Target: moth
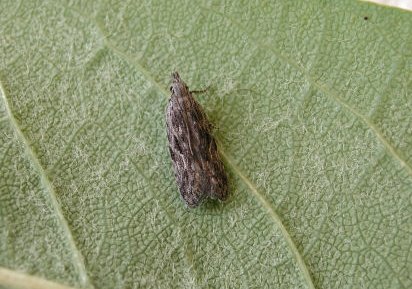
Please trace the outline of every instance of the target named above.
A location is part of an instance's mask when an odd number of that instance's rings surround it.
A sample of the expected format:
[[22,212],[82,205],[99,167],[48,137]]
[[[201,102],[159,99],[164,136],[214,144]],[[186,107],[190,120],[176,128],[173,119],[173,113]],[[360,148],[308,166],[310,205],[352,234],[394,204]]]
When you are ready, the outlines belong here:
[[176,180],[182,198],[188,207],[195,208],[206,198],[218,199],[222,201],[226,199],[228,195],[228,180],[219,154],[217,148],[216,142],[212,134],[213,127],[199,103],[195,100],[187,85],[182,80],[176,71],[172,75],[172,80],[170,88],[171,94],[166,111],[166,117],[167,135],[169,144],[169,148]]

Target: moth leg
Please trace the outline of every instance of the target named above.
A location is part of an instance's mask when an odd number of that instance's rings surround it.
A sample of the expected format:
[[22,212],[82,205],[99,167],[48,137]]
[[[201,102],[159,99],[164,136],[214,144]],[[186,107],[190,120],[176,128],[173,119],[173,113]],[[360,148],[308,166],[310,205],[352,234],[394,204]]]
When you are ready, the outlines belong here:
[[203,93],[209,90],[211,86],[210,85],[208,86],[204,89],[200,90],[196,90],[190,91],[190,93],[195,94],[199,93]]

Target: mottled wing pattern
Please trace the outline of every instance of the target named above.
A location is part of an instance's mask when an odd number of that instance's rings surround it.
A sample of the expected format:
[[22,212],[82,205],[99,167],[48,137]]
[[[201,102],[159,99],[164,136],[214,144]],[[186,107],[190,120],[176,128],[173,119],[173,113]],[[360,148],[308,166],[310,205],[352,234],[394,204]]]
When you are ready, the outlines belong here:
[[211,133],[211,126],[202,108],[196,101],[188,90],[187,86],[179,79],[172,84],[172,94],[167,107],[166,118],[169,147],[177,183],[182,197],[186,204],[190,207],[197,207],[205,197],[223,200],[227,199],[227,177],[217,149],[216,143]]

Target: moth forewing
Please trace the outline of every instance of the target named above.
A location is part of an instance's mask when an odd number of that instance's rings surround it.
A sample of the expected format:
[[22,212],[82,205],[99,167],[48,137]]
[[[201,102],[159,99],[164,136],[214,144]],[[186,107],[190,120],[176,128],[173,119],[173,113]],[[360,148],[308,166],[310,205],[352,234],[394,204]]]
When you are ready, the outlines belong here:
[[174,72],[172,75],[172,82],[170,87],[171,95],[166,111],[166,122],[170,153],[177,184],[179,188],[181,196],[187,206],[192,208],[196,207],[207,197],[224,201],[228,195],[228,180],[211,130],[212,126],[199,103],[194,99],[187,86],[181,79],[178,73]]

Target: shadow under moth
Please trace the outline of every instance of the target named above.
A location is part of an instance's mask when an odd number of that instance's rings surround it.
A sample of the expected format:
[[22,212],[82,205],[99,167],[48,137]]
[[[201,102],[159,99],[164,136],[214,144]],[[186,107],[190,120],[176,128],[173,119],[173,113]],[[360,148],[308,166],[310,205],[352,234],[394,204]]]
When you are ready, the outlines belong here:
[[176,181],[182,198],[188,207],[195,208],[207,197],[214,199],[225,200],[228,195],[228,180],[220,156],[218,152],[216,143],[212,135],[212,125],[208,120],[206,115],[199,103],[195,100],[187,85],[182,81],[178,73],[174,72],[172,75],[172,82],[170,88],[171,94],[166,111],[166,115],[167,135],[169,143],[169,149],[173,164]]

